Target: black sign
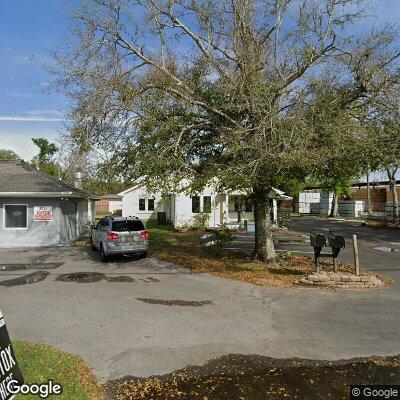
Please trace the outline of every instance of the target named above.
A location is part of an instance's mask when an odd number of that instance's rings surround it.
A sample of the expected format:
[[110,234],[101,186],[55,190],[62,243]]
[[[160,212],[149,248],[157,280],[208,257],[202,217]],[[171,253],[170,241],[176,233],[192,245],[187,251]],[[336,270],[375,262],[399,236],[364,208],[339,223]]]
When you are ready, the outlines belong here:
[[0,400],[6,400],[11,399],[15,396],[9,392],[8,387],[9,382],[14,380],[21,384],[23,383],[23,378],[16,359],[13,349],[11,345],[11,341],[8,333],[2,313],[0,312]]

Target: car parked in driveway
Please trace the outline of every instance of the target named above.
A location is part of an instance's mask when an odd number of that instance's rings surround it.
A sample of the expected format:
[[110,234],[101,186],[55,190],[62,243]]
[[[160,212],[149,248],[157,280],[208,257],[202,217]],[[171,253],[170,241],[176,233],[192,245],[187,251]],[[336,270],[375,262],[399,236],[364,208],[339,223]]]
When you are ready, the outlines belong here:
[[147,257],[149,242],[149,233],[146,229],[142,221],[136,217],[115,217],[107,216],[98,221],[96,225],[91,228],[91,245],[93,250],[99,250],[102,256],[104,262],[112,255],[131,254],[139,254]]

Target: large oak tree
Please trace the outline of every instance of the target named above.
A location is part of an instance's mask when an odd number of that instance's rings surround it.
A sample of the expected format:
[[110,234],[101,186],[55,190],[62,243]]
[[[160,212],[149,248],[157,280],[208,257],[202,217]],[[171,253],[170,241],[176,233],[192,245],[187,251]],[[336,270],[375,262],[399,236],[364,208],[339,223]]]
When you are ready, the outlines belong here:
[[[361,17],[363,2],[358,0],[89,0],[73,12],[75,25],[69,49],[59,53],[58,60],[62,68],[59,82],[64,84],[76,105],[71,115],[75,123],[73,133],[82,141],[89,144],[110,143],[108,150],[117,153],[118,166],[130,173],[130,178],[145,176],[149,184],[168,185],[178,182],[182,177],[191,178],[194,191],[213,179],[221,189],[243,189],[252,194],[256,226],[255,258],[273,263],[276,257],[271,231],[269,196],[272,188],[294,169],[306,162],[310,136],[302,105],[307,95],[306,84],[311,74],[322,74],[324,67],[334,59],[361,73],[375,51],[357,59],[357,49],[351,39],[355,35],[349,28]],[[368,75],[360,73],[354,83],[351,102],[363,95],[377,70]]]

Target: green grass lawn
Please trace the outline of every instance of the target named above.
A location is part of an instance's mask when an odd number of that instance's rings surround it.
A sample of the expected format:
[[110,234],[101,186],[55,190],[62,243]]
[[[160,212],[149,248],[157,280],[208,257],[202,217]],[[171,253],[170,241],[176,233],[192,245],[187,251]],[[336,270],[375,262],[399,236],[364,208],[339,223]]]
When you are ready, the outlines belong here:
[[[14,341],[13,347],[25,381],[25,383],[46,383],[50,379],[62,386],[63,390],[62,395],[58,396],[50,396],[49,399],[70,400],[103,400],[104,398],[92,372],[80,357],[63,352],[51,346],[26,343],[22,341]],[[17,395],[16,400],[36,400],[40,398],[39,396],[25,395]]]
[[146,229],[149,231],[151,239],[150,240],[150,246],[151,250],[156,251],[161,251],[170,248],[174,248],[178,247],[183,244],[188,242],[188,238],[192,238],[192,236],[198,236],[197,232],[192,231],[186,232],[183,234],[175,229],[169,225],[157,225],[156,222],[148,221],[146,224]]

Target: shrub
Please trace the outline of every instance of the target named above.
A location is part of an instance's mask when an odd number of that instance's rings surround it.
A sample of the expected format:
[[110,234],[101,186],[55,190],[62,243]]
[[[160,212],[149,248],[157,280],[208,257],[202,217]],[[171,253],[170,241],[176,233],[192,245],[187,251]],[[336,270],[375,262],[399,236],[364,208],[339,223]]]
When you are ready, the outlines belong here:
[[194,218],[193,228],[198,229],[204,229],[208,227],[208,223],[210,214],[208,213],[201,212],[201,213],[196,214]]

